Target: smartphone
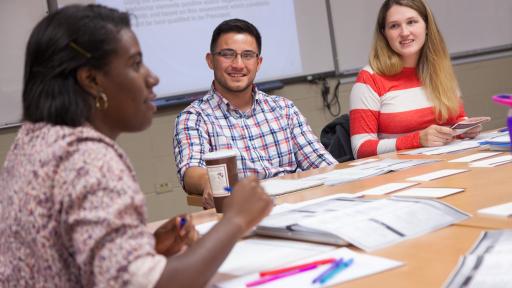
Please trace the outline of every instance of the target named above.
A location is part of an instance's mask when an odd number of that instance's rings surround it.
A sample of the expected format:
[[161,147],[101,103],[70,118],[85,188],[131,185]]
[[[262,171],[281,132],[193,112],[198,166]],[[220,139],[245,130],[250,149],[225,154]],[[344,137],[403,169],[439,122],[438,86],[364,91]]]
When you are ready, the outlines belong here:
[[454,135],[458,135],[462,134],[471,129],[483,123],[490,121],[492,119],[489,117],[472,117],[461,121],[457,123],[450,127],[455,131]]

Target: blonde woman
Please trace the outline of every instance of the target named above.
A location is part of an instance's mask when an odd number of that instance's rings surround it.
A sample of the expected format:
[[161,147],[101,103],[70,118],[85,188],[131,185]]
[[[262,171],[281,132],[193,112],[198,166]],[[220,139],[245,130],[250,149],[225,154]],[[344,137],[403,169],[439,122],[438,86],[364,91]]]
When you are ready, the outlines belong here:
[[[373,45],[370,55],[370,65],[360,71],[350,96],[350,123],[352,150],[356,159],[398,150],[422,147],[445,145],[453,140],[454,131],[449,126],[466,118],[456,78],[453,71],[446,45],[429,8],[423,0],[387,0],[381,5],[375,29]],[[461,137],[475,138],[481,130],[481,125],[465,133]]]

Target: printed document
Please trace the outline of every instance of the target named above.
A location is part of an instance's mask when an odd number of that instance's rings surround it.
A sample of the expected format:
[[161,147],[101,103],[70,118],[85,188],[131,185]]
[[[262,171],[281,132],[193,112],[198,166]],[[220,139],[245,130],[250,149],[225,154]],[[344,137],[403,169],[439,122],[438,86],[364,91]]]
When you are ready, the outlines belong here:
[[341,245],[349,243],[365,250],[369,251],[395,244],[405,239],[421,235],[466,219],[469,215],[442,202],[434,200],[406,198],[396,198],[373,200],[338,198],[332,198],[325,201],[317,202],[311,205],[302,206],[282,213],[277,213],[266,217],[255,229],[255,234]]
[[512,261],[512,229],[506,230],[499,230],[483,232],[476,245],[468,255],[461,257],[457,266],[448,280],[445,287],[449,288],[462,287],[476,287],[480,288],[495,287],[510,287],[512,280]]

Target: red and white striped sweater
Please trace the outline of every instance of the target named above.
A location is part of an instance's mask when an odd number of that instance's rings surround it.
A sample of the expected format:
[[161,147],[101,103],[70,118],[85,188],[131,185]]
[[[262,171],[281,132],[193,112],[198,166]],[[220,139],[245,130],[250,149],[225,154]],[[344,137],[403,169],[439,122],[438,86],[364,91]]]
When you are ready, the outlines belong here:
[[391,76],[383,76],[377,74],[368,65],[359,73],[350,95],[350,126],[352,150],[356,159],[399,150],[422,147],[419,140],[419,132],[433,124],[442,125],[452,125],[465,117],[462,101],[459,108],[459,112],[455,117],[451,117],[441,124],[436,120],[432,104],[427,97],[414,68],[405,68],[398,74]]

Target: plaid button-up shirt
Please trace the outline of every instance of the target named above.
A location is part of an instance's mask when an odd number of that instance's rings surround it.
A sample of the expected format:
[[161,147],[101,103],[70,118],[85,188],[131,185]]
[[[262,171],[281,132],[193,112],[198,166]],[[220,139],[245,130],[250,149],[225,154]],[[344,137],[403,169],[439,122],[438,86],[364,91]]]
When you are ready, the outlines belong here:
[[185,171],[190,167],[205,167],[204,155],[209,152],[225,149],[235,149],[238,153],[237,161],[239,178],[243,178],[254,174],[260,179],[331,165],[338,162],[327,152],[314,134],[304,118],[292,101],[279,96],[268,95],[254,88],[253,90],[254,100],[252,108],[248,112],[243,112],[231,106],[228,101],[218,94],[213,88],[201,99],[195,101],[177,116],[174,138],[174,152],[178,174],[182,185]]

